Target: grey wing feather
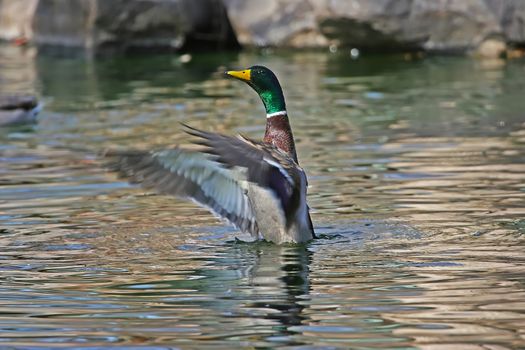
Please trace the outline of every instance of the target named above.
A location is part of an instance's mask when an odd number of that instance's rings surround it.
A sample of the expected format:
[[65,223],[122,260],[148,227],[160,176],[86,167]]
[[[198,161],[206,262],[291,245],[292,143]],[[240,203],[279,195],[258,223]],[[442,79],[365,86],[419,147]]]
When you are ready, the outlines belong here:
[[202,153],[187,151],[176,148],[157,152],[131,151],[110,151],[105,154],[109,159],[108,165],[110,169],[117,172],[132,183],[137,183],[148,189],[153,189],[162,194],[169,194],[192,199],[202,205],[208,208],[218,216],[227,220],[241,230],[257,238],[259,230],[249,200],[245,194],[246,182],[242,177],[242,173],[226,169],[208,158]]
[[189,134],[199,138],[195,143],[205,147],[205,152],[214,156],[216,161],[228,168],[239,166],[248,169],[248,177],[250,181],[262,185],[266,185],[267,178],[266,174],[271,166],[271,164],[264,161],[264,158],[273,159],[272,154],[258,147],[256,143],[244,138],[237,138],[219,134],[199,130],[185,125],[186,130]]

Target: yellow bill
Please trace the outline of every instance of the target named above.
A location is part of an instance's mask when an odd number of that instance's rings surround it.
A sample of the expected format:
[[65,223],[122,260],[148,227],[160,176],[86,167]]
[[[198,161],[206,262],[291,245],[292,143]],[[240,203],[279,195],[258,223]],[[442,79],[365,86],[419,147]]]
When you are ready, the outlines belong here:
[[247,81],[247,82],[251,81],[251,70],[249,69],[245,69],[247,70],[237,71],[227,71],[226,74],[231,76],[240,80]]

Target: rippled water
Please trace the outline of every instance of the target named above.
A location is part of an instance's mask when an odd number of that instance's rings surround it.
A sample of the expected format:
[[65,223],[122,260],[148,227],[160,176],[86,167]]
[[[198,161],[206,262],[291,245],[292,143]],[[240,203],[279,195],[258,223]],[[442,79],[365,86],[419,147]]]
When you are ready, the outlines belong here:
[[[0,93],[34,92],[46,102],[38,124],[0,129],[0,347],[40,348],[87,347],[215,349],[248,348],[339,349],[525,349],[525,61],[482,61],[460,58],[367,57],[354,61],[344,54],[309,53],[264,55],[249,54],[197,55],[185,64],[176,56],[139,57],[90,60],[37,55],[30,49],[0,48]],[[220,74],[225,68],[250,66],[255,63],[266,64],[278,72],[284,86],[301,162],[309,174],[314,225],[321,238],[305,246],[277,246],[265,243],[247,244],[233,240],[235,232],[189,202],[151,194],[130,186],[105,172],[96,153],[106,147],[154,148],[188,141],[178,122],[227,133],[240,132],[259,139],[264,130],[264,113],[256,95],[241,83],[224,79]]]

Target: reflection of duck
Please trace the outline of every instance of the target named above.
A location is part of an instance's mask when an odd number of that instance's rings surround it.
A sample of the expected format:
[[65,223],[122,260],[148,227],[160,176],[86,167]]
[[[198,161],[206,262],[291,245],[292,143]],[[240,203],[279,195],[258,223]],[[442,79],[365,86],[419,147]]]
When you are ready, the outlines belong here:
[[205,147],[202,152],[192,152],[177,148],[154,152],[135,151],[106,153],[114,158],[109,166],[134,183],[140,183],[143,187],[154,189],[161,193],[170,194],[189,198],[208,208],[220,217],[227,220],[256,239],[265,239],[276,243],[291,242],[305,242],[315,237],[306,200],[306,192],[307,182],[305,173],[298,165],[293,136],[287,115],[283,93],[277,78],[267,67],[255,66],[242,71],[231,71],[226,74],[248,83],[261,97],[267,112],[266,132],[262,143],[240,136],[236,138],[203,131],[188,127],[186,132],[198,138],[195,142]]
[[34,96],[0,96],[0,126],[34,122],[38,113],[41,109],[41,106]]
[[[201,279],[177,280],[172,283],[178,288],[226,296],[220,303],[212,302],[206,306],[217,314],[227,314],[233,316],[232,322],[240,322],[231,324],[231,330],[243,330],[250,325],[256,324],[259,331],[267,337],[285,337],[295,334],[288,328],[302,325],[308,317],[304,312],[310,293],[309,267],[313,259],[313,253],[304,245],[277,245],[259,242],[254,244],[235,243],[226,245],[220,256],[215,259],[211,258],[214,268],[207,267],[196,270],[193,274],[205,277]],[[246,324],[246,316],[250,323]]]
[[243,308],[247,309],[251,308],[260,310],[267,309],[277,310],[278,312],[267,312],[265,318],[278,322],[283,328],[274,327],[275,331],[279,330],[280,335],[289,335],[288,327],[300,325],[305,318],[303,314],[304,306],[301,304],[310,293],[309,268],[312,258],[312,253],[303,245],[290,246],[256,247],[257,258],[250,270],[248,275],[251,295],[250,301],[245,304]]

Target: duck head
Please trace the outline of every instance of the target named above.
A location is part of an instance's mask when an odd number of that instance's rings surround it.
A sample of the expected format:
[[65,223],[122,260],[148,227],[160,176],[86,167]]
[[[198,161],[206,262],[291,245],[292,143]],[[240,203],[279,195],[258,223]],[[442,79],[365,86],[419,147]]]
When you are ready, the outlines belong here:
[[267,115],[272,115],[278,113],[286,114],[286,108],[283,93],[279,81],[273,72],[269,69],[263,66],[253,66],[244,70],[236,71],[228,71],[226,74],[237,79],[245,82],[255,90],[259,95],[265,107]]

